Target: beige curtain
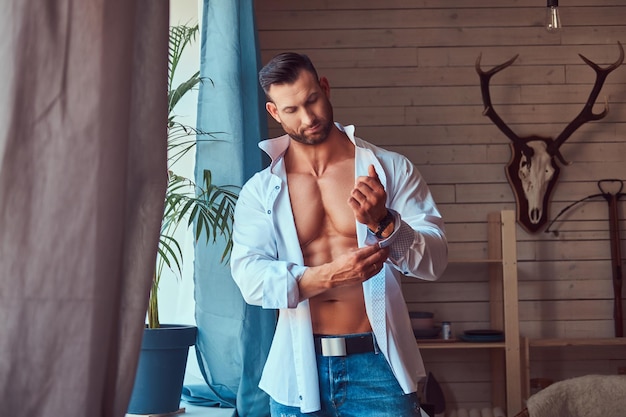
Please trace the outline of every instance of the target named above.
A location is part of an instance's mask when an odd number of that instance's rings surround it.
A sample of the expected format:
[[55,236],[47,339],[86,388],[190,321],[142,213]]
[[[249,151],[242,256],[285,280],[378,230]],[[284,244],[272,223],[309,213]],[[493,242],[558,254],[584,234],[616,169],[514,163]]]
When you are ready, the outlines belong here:
[[84,0],[78,1],[2,0],[0,7],[0,416],[14,417],[123,416],[131,393],[154,262],[165,189],[166,159],[166,99],[168,2],[164,0]]

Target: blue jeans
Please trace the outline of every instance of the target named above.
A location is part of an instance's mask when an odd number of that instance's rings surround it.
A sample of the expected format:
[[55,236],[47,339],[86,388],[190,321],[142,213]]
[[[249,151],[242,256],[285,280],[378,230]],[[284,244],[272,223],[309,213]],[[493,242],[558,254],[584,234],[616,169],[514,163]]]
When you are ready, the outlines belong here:
[[270,398],[271,417],[420,417],[419,401],[416,393],[405,394],[396,379],[387,361],[382,353],[377,351],[372,353],[355,354],[346,356],[328,357],[317,355],[317,365],[320,384],[321,410],[313,413],[301,413],[299,407],[291,407],[280,404]]

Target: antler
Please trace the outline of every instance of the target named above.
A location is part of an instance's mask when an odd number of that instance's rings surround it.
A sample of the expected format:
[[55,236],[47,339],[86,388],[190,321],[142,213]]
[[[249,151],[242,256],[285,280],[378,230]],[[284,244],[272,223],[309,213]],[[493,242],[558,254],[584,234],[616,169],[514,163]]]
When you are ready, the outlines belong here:
[[491,100],[489,88],[489,83],[492,76],[513,64],[519,55],[516,55],[507,61],[487,71],[482,71],[480,64],[482,54],[479,54],[475,63],[475,67],[480,79],[482,99],[485,107],[482,115],[489,117],[492,122],[515,144],[519,146],[523,153],[529,158],[534,154],[534,151],[511,130],[506,123],[502,120],[493,107]]
[[619,40],[617,43],[620,51],[620,55],[616,62],[604,68],[601,67],[581,54],[579,55],[587,65],[591,66],[596,71],[596,80],[592,90],[586,103],[581,111],[572,122],[567,125],[563,131],[548,147],[550,154],[554,155],[564,164],[568,164],[560,153],[559,148],[577,129],[585,123],[591,121],[599,120],[603,118],[607,115],[609,110],[608,103],[605,103],[605,108],[600,114],[593,113],[593,107],[598,96],[608,75],[622,64],[624,59],[624,50]]

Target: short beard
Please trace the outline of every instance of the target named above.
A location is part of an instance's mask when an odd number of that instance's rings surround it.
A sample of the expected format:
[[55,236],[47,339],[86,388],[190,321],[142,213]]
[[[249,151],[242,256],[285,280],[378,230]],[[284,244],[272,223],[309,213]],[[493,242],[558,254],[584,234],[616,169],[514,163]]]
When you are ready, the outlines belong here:
[[287,132],[291,138],[300,143],[308,145],[315,145],[324,142],[327,138],[333,126],[333,122],[327,119],[322,121],[321,122],[322,126],[322,130],[318,133],[312,136],[304,134],[300,134],[294,131],[290,132]]

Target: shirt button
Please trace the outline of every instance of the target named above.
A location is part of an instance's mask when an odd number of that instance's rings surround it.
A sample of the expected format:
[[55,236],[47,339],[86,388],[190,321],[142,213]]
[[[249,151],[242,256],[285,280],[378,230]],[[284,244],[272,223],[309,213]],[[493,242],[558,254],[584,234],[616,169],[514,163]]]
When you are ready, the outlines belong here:
[[271,214],[271,210],[267,210],[267,214]]
[[276,185],[278,186],[275,186],[276,191],[277,190],[280,189],[280,186]]
[[302,400],[302,396],[300,394],[299,399]]

